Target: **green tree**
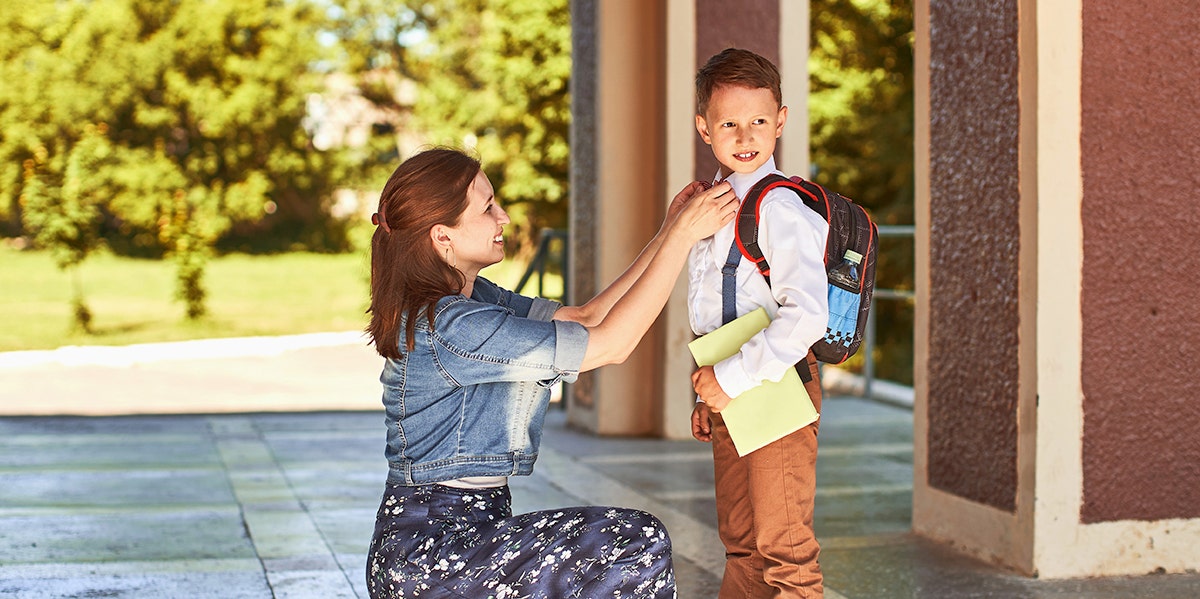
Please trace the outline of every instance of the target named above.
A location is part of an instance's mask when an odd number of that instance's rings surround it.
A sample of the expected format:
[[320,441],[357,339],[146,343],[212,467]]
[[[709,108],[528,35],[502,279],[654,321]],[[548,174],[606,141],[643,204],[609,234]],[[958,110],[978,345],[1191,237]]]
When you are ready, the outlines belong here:
[[[811,141],[816,180],[866,206],[879,224],[912,224],[914,203],[913,158],[913,27],[911,2],[874,0],[812,0],[811,52],[809,56]],[[873,307],[878,325],[878,376],[911,384],[913,309],[898,301],[877,301]],[[913,245],[911,240],[886,239],[881,241],[876,287],[913,290]]]
[[379,190],[405,152],[422,143],[423,133],[413,114],[415,82],[408,68],[410,45],[427,36],[432,24],[433,6],[414,0],[399,3],[395,0],[331,0],[326,10],[328,33],[337,39],[331,69],[350,78],[353,84],[353,93],[370,104],[375,110],[372,134],[365,145],[348,150],[349,163],[355,167],[347,172],[348,184],[360,189]]
[[38,176],[36,159],[26,159],[24,177],[26,183],[23,198],[26,205],[27,222],[36,233],[35,242],[50,249],[57,265],[72,275],[74,325],[90,333],[91,313],[85,302],[77,266],[100,244],[99,224],[101,212],[111,195],[102,183],[90,175],[102,170],[112,157],[112,148],[105,136],[105,127],[90,125],[83,127],[81,138],[67,153],[54,155],[56,177]]
[[412,120],[408,125],[424,145],[448,145],[475,149],[513,221],[515,247],[531,249],[541,228],[566,226],[568,198],[570,100],[568,90],[571,65],[569,8],[566,0],[409,0],[404,6],[383,13],[381,0],[356,0],[335,11],[343,20],[340,33],[350,66],[359,72],[364,94],[380,105],[400,113],[394,88],[370,84],[389,81],[379,76],[379,70],[390,70],[417,84]]
[[18,218],[39,245],[53,250],[63,268],[74,268],[103,243],[146,254],[170,255],[177,263],[178,293],[190,318],[204,314],[203,268],[218,239],[236,224],[275,220],[323,221],[324,202],[339,174],[338,155],[313,149],[303,126],[307,95],[321,88],[323,74],[316,70],[325,51],[317,41],[325,14],[303,0],[81,0],[47,3],[30,0],[11,0],[0,7],[0,78],[7,82],[0,92],[0,217]]

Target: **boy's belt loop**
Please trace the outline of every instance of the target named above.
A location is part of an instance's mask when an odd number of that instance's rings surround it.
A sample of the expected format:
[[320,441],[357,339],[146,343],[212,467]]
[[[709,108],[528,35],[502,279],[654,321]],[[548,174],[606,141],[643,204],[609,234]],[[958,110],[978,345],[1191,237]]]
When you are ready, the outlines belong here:
[[722,275],[722,324],[726,324],[737,318],[736,303],[736,271],[742,257],[735,237],[725,264],[721,269]]

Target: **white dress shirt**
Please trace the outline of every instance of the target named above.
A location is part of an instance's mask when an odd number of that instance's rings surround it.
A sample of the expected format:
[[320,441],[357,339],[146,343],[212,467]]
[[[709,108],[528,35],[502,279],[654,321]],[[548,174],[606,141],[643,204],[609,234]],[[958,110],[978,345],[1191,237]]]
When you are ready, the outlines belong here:
[[[811,345],[825,334],[828,317],[827,280],[824,263],[828,224],[789,189],[773,189],[760,202],[759,244],[770,267],[771,282],[769,286],[752,262],[742,257],[736,273],[736,304],[738,317],[762,306],[772,318],[771,324],[748,341],[737,354],[714,365],[715,378],[727,395],[733,398],[766,381],[779,381],[787,370],[805,358]],[[722,273],[734,236],[734,222],[693,246],[688,259],[689,280],[688,291],[689,320],[694,333],[701,336],[722,326]],[[727,178],[738,198],[743,199],[753,185],[769,173],[780,174],[772,157],[752,174],[734,173]]]

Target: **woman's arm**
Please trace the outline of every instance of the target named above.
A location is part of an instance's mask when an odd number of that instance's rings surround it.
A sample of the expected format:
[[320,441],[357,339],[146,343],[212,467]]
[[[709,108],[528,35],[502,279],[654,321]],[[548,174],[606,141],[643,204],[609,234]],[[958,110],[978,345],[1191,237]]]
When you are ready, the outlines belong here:
[[696,194],[705,188],[700,182],[693,182],[678,193],[672,201],[660,229],[626,270],[607,287],[593,298],[580,306],[564,306],[555,313],[555,319],[578,322],[587,327],[594,327],[601,323],[616,303],[622,298],[645,271],[663,243],[668,231],[680,212]]
[[[614,293],[605,301],[612,301],[597,324],[588,327],[590,339],[580,371],[591,370],[603,365],[623,362],[629,355],[660,313],[686,260],[691,247],[699,240],[710,236],[734,217],[739,204],[728,183],[722,183],[709,190],[696,193],[692,186],[680,193],[672,204],[675,214],[669,214],[664,224],[664,229],[622,276],[601,295],[607,294],[611,289],[625,287],[620,293]],[[638,267],[639,261],[644,261],[644,266]],[[636,270],[636,275],[625,276]]]

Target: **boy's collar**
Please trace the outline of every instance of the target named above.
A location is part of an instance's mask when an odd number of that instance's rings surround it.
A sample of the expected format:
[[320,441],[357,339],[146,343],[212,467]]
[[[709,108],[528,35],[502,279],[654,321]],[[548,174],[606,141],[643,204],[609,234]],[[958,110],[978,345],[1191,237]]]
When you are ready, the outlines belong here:
[[[776,167],[773,154],[766,162],[755,171],[751,173],[733,173],[724,179],[730,182],[733,188],[735,195],[740,199],[744,199],[747,194],[753,185],[767,175],[776,171]],[[718,171],[714,178],[714,182],[719,182],[720,172]]]

